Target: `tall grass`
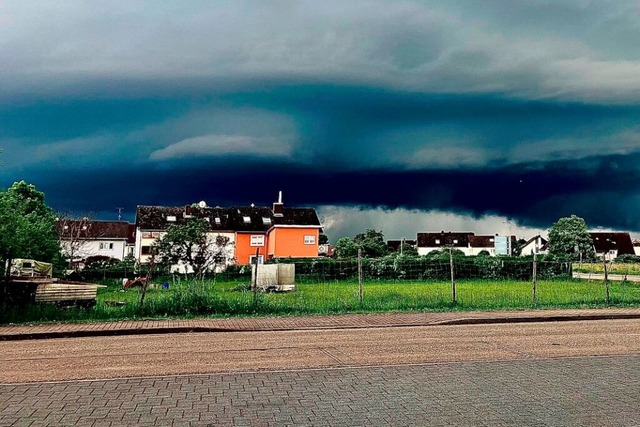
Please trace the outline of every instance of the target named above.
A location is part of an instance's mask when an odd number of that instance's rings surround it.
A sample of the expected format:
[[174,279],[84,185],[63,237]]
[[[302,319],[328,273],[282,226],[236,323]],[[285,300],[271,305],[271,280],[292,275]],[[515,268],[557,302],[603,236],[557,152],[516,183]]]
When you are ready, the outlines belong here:
[[[466,280],[457,283],[457,303],[453,305],[451,284],[443,282],[391,281],[369,281],[364,283],[364,296],[361,304],[358,297],[358,285],[353,281],[343,281],[299,284],[296,292],[284,293],[252,293],[236,282],[229,281],[191,285],[184,283],[171,286],[169,290],[154,288],[148,290],[144,306],[139,305],[139,292],[135,289],[121,291],[119,285],[113,283],[99,292],[97,304],[93,309],[67,308],[45,305],[5,310],[0,313],[0,322],[92,321],[121,319],[214,317],[272,315],[301,315],[401,311],[494,310],[504,309],[596,307],[606,306],[603,282],[570,280],[544,281],[538,284],[536,306],[532,302],[532,287],[530,282],[512,281]],[[610,305],[617,306],[640,305],[640,286],[625,282],[615,282],[610,285],[611,291]]]

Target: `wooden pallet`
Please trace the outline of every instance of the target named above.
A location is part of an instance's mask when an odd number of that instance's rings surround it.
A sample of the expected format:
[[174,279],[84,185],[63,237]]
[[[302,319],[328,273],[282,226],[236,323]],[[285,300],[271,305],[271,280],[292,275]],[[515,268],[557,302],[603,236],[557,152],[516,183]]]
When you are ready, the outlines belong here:
[[77,301],[95,301],[96,299],[98,288],[107,286],[88,284],[79,284],[51,283],[38,285],[35,294],[35,303],[51,303]]

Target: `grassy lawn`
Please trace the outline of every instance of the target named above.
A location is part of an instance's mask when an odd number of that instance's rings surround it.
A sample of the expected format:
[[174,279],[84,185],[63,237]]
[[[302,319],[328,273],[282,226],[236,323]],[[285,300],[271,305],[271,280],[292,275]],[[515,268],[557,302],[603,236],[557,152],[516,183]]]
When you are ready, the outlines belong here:
[[[370,281],[364,283],[364,295],[362,305],[358,299],[358,286],[356,282],[300,283],[296,292],[284,293],[259,293],[255,296],[246,289],[246,280],[197,283],[191,287],[186,283],[172,284],[168,290],[156,285],[147,292],[144,308],[139,306],[140,294],[138,289],[121,290],[120,284],[106,282],[108,288],[99,290],[97,306],[89,310],[48,306],[36,306],[6,311],[0,315],[0,322],[84,321],[150,318],[173,318],[272,315],[297,315],[396,311],[507,310],[531,308],[605,307],[605,290],[602,282],[570,280],[544,281],[538,283],[538,304],[532,305],[532,287],[531,282],[470,280],[457,282],[457,304],[452,303],[451,284],[443,282],[389,281]],[[640,284],[612,282],[610,286],[611,292],[610,306],[640,305]]]
[[[615,274],[640,275],[640,264],[628,263],[611,263],[607,265],[607,271],[611,274]],[[589,273],[604,274],[604,267],[602,263],[573,263],[572,265],[573,271],[583,273]]]

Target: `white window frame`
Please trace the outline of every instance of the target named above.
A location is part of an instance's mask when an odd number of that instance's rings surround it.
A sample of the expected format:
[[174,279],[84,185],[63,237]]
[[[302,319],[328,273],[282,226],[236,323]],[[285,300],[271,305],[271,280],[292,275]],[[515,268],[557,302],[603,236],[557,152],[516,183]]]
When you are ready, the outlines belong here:
[[265,236],[263,235],[251,235],[250,238],[250,246],[253,247],[260,247],[264,246],[265,240]]
[[246,225],[247,224],[251,223],[251,218],[248,216],[243,216],[243,221]]
[[114,248],[114,243],[112,242],[100,242],[99,245],[99,249],[102,250],[113,250]]
[[[255,265],[254,260],[256,256],[254,255],[250,255],[249,258],[249,264],[251,265]],[[258,264],[260,265],[264,263],[264,255],[258,255]]]
[[177,217],[173,215],[170,215],[166,217],[166,221],[169,222],[175,222],[177,221]]
[[307,245],[315,245],[316,243],[316,236],[314,235],[305,235],[304,238],[304,244]]
[[436,245],[439,245],[440,244],[440,240],[438,239],[436,239],[435,242]]

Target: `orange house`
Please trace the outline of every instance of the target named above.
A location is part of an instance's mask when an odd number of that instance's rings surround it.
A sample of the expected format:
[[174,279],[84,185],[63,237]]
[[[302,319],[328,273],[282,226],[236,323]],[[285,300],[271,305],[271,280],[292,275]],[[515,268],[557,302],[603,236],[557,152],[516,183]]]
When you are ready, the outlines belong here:
[[287,208],[283,205],[281,195],[279,201],[273,204],[273,208],[265,207],[247,207],[231,208],[235,217],[237,218],[235,227],[236,232],[235,249],[236,263],[242,265],[251,264],[257,252],[259,263],[273,258],[284,257],[301,258],[318,256],[318,248],[319,234],[322,229],[317,213],[311,208]]
[[268,241],[267,254],[269,258],[288,257],[300,258],[303,257],[318,257],[318,244],[320,228],[314,227],[276,225],[269,230],[268,235]]
[[245,265],[253,263],[254,258],[258,253],[258,263],[264,263],[266,256],[266,235],[257,231],[255,232],[236,232],[236,241],[235,252],[236,264]]
[[[173,224],[182,224],[192,217],[202,218],[209,223],[209,232],[229,237],[236,265],[249,265],[257,254],[260,263],[272,258],[281,257],[318,257],[318,248],[319,234],[322,229],[317,213],[311,208],[285,208],[280,194],[279,200],[270,207],[220,207],[194,206],[173,207],[151,206],[138,206],[136,217],[136,250],[138,260],[144,255],[144,249]],[[152,239],[142,240],[146,234],[152,235]]]

